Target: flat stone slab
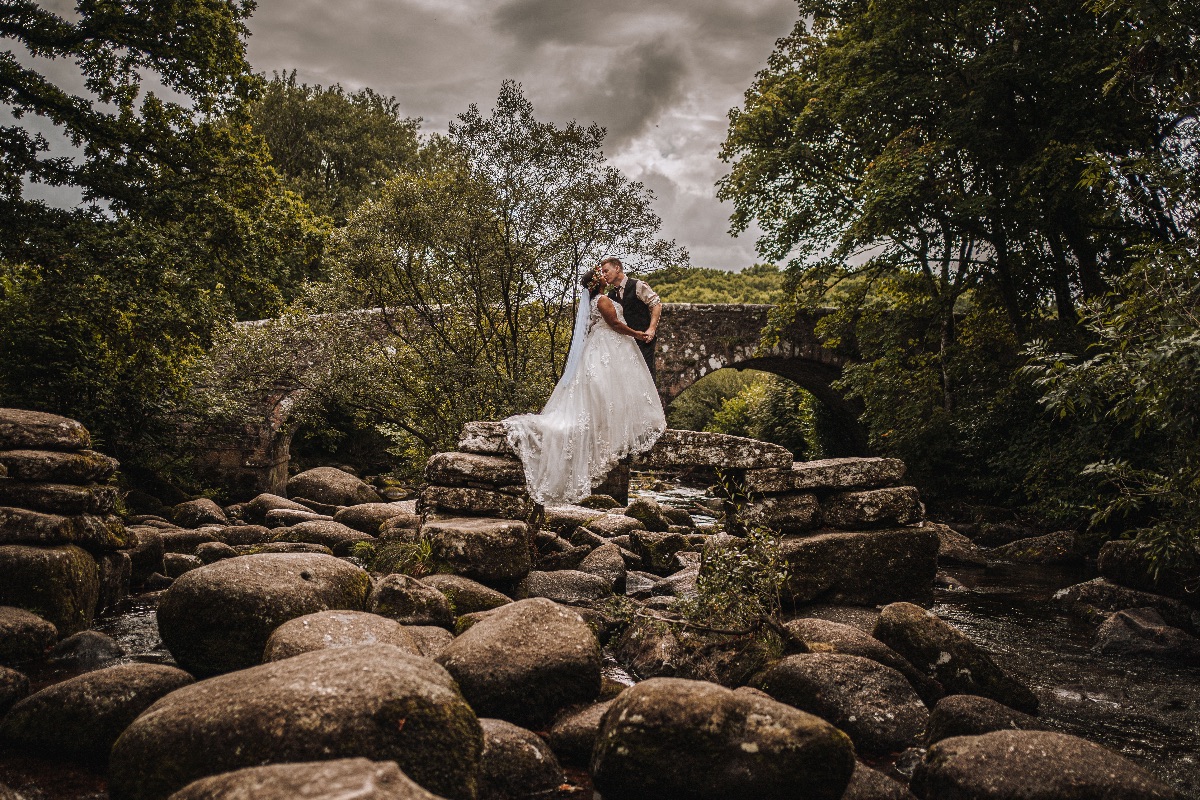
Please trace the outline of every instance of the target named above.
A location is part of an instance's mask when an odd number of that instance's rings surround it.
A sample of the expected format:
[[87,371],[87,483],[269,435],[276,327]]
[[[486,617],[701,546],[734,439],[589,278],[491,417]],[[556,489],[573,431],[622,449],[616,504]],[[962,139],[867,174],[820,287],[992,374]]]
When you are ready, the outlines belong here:
[[528,519],[534,510],[534,501],[524,492],[516,494],[494,490],[470,487],[453,487],[430,485],[423,490],[421,496],[422,507],[427,511],[437,511],[521,520]]
[[822,504],[822,517],[825,525],[835,528],[852,530],[863,527],[875,527],[905,525],[919,521],[923,515],[923,508],[916,487],[902,486],[840,493],[825,500]]
[[525,480],[522,463],[514,458],[466,452],[442,452],[430,457],[425,468],[425,478],[429,483],[447,486],[496,486],[524,484]]
[[[711,466],[732,469],[788,469],[792,463],[792,453],[780,446],[752,439],[715,433],[668,429],[662,435],[650,451],[634,459],[634,465],[641,468],[656,469],[680,466]],[[465,424],[456,449],[463,452],[487,455],[515,455],[507,443],[504,427],[501,422],[478,421]]]
[[25,449],[78,450],[89,448],[91,444],[90,434],[80,422],[54,414],[11,408],[0,408],[0,450]]
[[520,521],[494,518],[461,517],[451,518],[429,519],[421,530],[421,537],[430,541],[433,561],[438,570],[464,576],[483,583],[517,581],[525,577],[533,567],[528,525]]
[[869,606],[891,603],[898,600],[925,601],[932,597],[933,582],[937,569],[938,537],[933,531],[917,528],[859,532],[835,532],[782,540],[781,552],[788,574],[784,594],[795,603],[822,602]]
[[41,450],[0,450],[0,467],[7,468],[8,477],[25,481],[79,484],[106,480],[113,475],[119,466],[119,461],[93,450],[83,450],[75,452],[64,452]]
[[457,449],[463,452],[490,455],[501,455],[514,456],[515,454],[507,443],[506,432],[502,423],[497,421],[475,421],[466,423],[460,435]]
[[792,452],[778,445],[747,438],[715,433],[668,429],[662,435],[650,451],[634,459],[634,465],[641,468],[658,469],[682,466],[708,466],[729,469],[783,469],[791,466],[793,457]]
[[18,507],[55,514],[107,514],[113,511],[117,497],[117,486],[90,485],[84,486],[57,483],[29,482],[0,477],[0,505]]
[[888,486],[902,479],[906,470],[905,464],[900,459],[872,457],[851,457],[795,462],[781,469],[748,470],[745,477],[747,489],[753,493],[772,494],[795,491],[831,489],[842,490]]
[[0,544],[56,545],[67,544],[77,544],[99,549],[117,549],[127,546],[128,542],[123,523],[116,516],[78,515],[67,516],[11,507],[0,506]]
[[820,506],[815,493],[798,493],[765,497],[747,504],[745,512],[746,521],[772,529],[788,533],[807,531],[816,528],[820,520]]

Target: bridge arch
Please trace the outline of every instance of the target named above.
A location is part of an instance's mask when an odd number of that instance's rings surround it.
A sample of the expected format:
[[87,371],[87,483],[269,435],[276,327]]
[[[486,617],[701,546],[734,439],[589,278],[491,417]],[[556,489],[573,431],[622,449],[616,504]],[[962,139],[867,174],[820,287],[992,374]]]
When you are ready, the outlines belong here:
[[[867,454],[866,434],[857,420],[860,410],[832,387],[848,358],[823,346],[815,332],[816,323],[830,311],[799,315],[784,331],[777,345],[762,347],[762,332],[767,324],[771,305],[665,303],[660,325],[656,361],[659,392],[665,406],[703,376],[724,368],[761,370],[789,379],[816,396],[828,410],[846,447],[843,455]],[[197,470],[208,480],[224,487],[231,495],[240,497],[262,492],[283,493],[287,478],[293,427],[289,422],[291,406],[304,391],[299,376],[323,357],[320,347],[300,336],[295,343],[296,386],[262,387],[252,402],[262,415],[208,440],[208,450],[198,455]],[[386,328],[374,321],[377,311],[358,312],[357,334],[368,338],[384,336]],[[242,324],[262,325],[267,321]]]

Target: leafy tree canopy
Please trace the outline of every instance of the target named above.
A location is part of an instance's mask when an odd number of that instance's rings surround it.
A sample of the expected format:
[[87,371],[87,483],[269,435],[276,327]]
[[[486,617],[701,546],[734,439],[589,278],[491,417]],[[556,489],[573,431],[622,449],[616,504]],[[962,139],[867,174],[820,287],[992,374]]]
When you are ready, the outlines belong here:
[[284,75],[276,74],[250,108],[252,129],[266,141],[271,154],[271,162],[284,177],[287,186],[301,195],[315,212],[331,217],[336,225],[344,225],[351,212],[366,199],[376,197],[385,182],[412,161],[417,153],[419,120],[402,116],[397,98],[380,95],[369,88],[347,93],[340,85],[325,87],[297,83],[295,71]]
[[674,267],[654,272],[646,276],[646,280],[665,302],[698,303],[736,303],[769,304],[781,302],[784,298],[784,275],[776,266],[769,264],[758,264],[740,271],[730,271],[708,268],[694,268]]

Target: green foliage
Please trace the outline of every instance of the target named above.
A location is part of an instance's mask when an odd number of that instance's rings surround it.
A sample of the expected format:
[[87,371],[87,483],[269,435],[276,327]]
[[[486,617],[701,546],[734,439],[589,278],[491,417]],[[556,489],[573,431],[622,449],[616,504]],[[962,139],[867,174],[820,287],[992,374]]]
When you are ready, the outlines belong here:
[[648,274],[645,279],[655,290],[664,302],[681,303],[724,303],[775,304],[784,299],[784,274],[773,264],[759,264],[737,272],[708,268],[692,268],[675,266]]
[[[0,34],[40,56],[76,62],[88,92],[75,96],[7,53],[0,55],[0,100],[17,120],[33,113],[54,125],[77,149],[69,154],[47,154],[48,142],[20,125],[6,126],[0,136],[0,212],[6,219],[0,243],[0,404],[44,409],[80,418],[122,459],[144,460],[170,439],[173,427],[166,418],[187,393],[190,371],[215,330],[234,318],[275,314],[303,280],[315,277],[326,229],[296,196],[284,190],[246,121],[243,108],[259,84],[245,60],[244,40],[249,3],[196,1],[169,3],[81,4],[77,21],[69,21],[30,1],[11,5],[0,14]],[[53,209],[22,196],[29,182],[76,187],[86,202],[74,210]],[[144,80],[162,83],[176,100],[141,91]]]
[[1143,443],[1129,458],[1108,455],[1088,465],[1085,474],[1097,480],[1102,492],[1093,512],[1092,525],[1105,525],[1118,518],[1133,518],[1137,537],[1146,546],[1157,569],[1164,567],[1194,565],[1200,556],[1200,424],[1200,250],[1192,243],[1153,251],[1120,283],[1120,294],[1084,306],[1084,321],[1097,339],[1087,358],[1052,352],[1044,341],[1030,347],[1034,360],[1029,369],[1043,393],[1042,402],[1062,418],[1081,417],[1128,433]]
[[726,401],[736,396],[756,380],[759,373],[749,370],[721,369],[704,376],[689,387],[673,401],[666,410],[669,428],[700,431],[705,431]]
[[366,88],[348,93],[339,85],[324,87],[297,83],[295,71],[282,75],[276,74],[248,110],[254,131],[264,139],[270,151],[272,165],[281,173],[288,187],[303,197],[315,212],[332,218],[335,225],[344,225],[350,213],[365,200],[376,198],[385,181],[413,162],[418,150],[417,132],[421,120],[401,116],[399,101]]
[[797,460],[810,460],[823,457],[826,452],[820,420],[821,413],[819,401],[811,394],[787,379],[763,373],[751,373],[751,377],[736,394],[726,398],[702,430],[752,438],[780,445],[792,451]]
[[352,547],[351,555],[364,563],[370,572],[386,575],[399,573],[418,578],[432,574],[432,545],[428,539],[420,538],[412,541],[372,542],[358,542]]

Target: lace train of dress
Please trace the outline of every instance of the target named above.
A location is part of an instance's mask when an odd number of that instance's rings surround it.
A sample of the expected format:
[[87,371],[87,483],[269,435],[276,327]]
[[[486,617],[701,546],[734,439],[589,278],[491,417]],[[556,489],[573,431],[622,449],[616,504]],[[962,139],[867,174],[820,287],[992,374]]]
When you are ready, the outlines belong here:
[[[508,443],[522,460],[529,494],[540,504],[572,503],[585,498],[623,457],[650,449],[667,427],[660,399],[642,355],[632,337],[614,331],[599,314],[597,297],[591,301],[587,332],[577,370],[559,382],[540,414],[524,414],[503,419]],[[618,316],[623,322],[620,306],[616,306]]]

